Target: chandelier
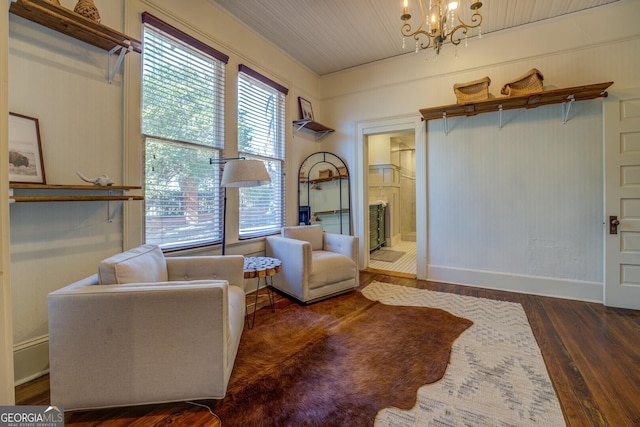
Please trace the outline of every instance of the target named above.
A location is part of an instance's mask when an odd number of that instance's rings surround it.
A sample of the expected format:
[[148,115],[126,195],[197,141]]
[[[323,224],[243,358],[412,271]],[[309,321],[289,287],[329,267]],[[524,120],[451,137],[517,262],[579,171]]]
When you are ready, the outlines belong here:
[[408,0],[404,0],[404,6],[401,18],[403,22],[401,29],[403,37],[403,50],[405,46],[405,41],[407,37],[415,38],[415,52],[433,47],[438,55],[443,44],[448,38],[455,47],[461,42],[461,36],[464,36],[465,47],[468,29],[479,28],[479,38],[482,37],[480,26],[482,22],[482,16],[479,10],[483,3],[479,0],[473,0],[470,7],[473,12],[470,19],[470,24],[465,23],[459,16],[458,5],[463,1],[439,0],[429,0],[429,9],[425,10],[424,0],[418,0],[421,11],[421,20],[419,25],[414,31],[409,21],[411,17],[408,5]]

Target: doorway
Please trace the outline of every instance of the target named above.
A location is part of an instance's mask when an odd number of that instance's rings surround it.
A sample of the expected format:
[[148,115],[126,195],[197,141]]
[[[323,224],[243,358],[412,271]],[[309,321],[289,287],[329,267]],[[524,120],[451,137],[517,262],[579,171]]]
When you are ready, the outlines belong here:
[[370,238],[369,243],[369,268],[416,276],[416,172],[415,149],[415,130],[411,130],[367,136],[369,155],[368,189]]
[[[412,276],[425,281],[428,275],[428,235],[427,156],[426,126],[419,115],[411,115],[372,121],[358,122],[356,137],[358,142],[354,146],[354,173],[359,179],[355,180],[353,215],[354,226],[356,235],[361,236],[359,244],[360,264],[361,269],[370,268],[370,252],[371,244],[370,213],[369,168],[370,137],[382,135],[413,134],[413,146],[406,151],[413,157],[414,170],[411,175],[415,198],[412,202],[411,217],[415,216],[415,243],[411,242],[411,249],[415,248],[415,255],[411,254],[416,266],[412,270]],[[399,231],[396,240],[391,240],[391,244],[402,242],[402,235]],[[392,268],[388,263],[384,270],[393,272]],[[374,184],[371,196],[375,196],[376,189]],[[405,237],[412,236],[414,230],[410,230],[408,236],[405,232]],[[398,193],[400,186],[400,177],[398,173]],[[391,153],[391,142],[389,142],[389,157]],[[398,145],[398,149],[406,148]],[[395,246],[399,251],[401,247]]]

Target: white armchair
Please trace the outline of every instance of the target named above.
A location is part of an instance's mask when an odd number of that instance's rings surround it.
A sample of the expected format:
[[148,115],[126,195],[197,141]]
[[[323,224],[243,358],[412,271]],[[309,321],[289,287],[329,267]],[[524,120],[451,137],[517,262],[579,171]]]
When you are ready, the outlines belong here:
[[165,257],[158,246],[144,245],[102,261],[97,274],[49,294],[50,380],[51,404],[63,406],[67,410],[136,405],[196,399],[217,399],[225,396],[244,324],[245,300],[242,256]]
[[309,303],[355,289],[359,283],[358,254],[358,238],[354,236],[336,234],[323,232],[321,225],[305,226],[283,227],[280,236],[270,236],[266,238],[266,255],[282,260],[282,270],[274,278],[274,287],[304,303]]

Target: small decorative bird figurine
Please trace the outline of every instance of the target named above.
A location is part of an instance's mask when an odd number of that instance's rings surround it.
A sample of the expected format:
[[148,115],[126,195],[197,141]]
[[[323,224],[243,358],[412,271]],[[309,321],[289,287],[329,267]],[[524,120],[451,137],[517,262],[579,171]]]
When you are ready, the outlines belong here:
[[114,184],[114,180],[113,182],[106,174],[103,174],[96,178],[92,179],[87,178],[83,174],[78,171],[76,171],[77,174],[83,181],[91,183],[97,186],[110,186]]

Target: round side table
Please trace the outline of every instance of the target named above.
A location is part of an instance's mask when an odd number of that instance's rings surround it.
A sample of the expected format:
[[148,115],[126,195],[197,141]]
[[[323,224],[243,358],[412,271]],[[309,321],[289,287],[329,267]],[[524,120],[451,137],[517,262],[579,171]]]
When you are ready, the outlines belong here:
[[244,278],[247,279],[257,278],[257,281],[255,294],[256,294],[252,321],[249,323],[249,315],[247,311],[246,316],[246,320],[250,330],[253,328],[255,321],[255,317],[257,309],[257,305],[259,294],[260,283],[264,278],[264,284],[266,288],[269,299],[269,304],[272,312],[275,312],[275,304],[273,290],[271,289],[273,284],[273,275],[282,270],[282,264],[279,259],[270,257],[245,257],[244,262]]

